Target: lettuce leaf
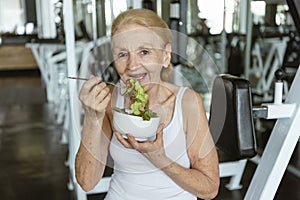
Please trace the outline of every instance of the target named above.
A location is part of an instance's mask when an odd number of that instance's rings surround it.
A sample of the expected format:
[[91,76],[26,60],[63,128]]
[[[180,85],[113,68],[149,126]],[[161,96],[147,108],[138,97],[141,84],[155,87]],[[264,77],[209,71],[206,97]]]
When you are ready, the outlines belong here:
[[[130,95],[130,97],[133,101],[133,102],[130,106],[131,111],[132,109],[132,115],[139,116],[148,121],[153,117],[157,117],[157,114],[150,109],[148,103],[148,96],[145,92],[145,88],[135,79],[130,79],[126,81],[126,83],[127,89],[123,95]],[[124,109],[119,109],[121,108],[114,107],[113,109],[119,112],[124,112],[126,113]]]

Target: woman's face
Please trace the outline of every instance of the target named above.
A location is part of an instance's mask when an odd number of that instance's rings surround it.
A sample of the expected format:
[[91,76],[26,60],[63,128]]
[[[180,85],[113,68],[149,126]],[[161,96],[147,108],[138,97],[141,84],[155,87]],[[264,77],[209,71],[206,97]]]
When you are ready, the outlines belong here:
[[166,67],[169,65],[171,56],[171,45],[165,45],[161,38],[152,30],[136,24],[129,24],[127,25],[123,25],[112,38],[112,48],[116,69],[119,74],[121,78],[124,82],[130,78],[134,78],[143,84],[151,82],[159,82],[161,79],[161,73],[162,67]]

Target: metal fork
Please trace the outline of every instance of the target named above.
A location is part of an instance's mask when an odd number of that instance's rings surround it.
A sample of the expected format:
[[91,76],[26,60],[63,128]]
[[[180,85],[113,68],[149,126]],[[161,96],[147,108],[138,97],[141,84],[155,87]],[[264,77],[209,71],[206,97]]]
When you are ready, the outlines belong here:
[[[90,80],[88,78],[76,77],[68,77],[70,76],[66,77],[70,79],[83,80]],[[112,85],[116,87],[121,88],[121,86],[117,84],[110,82],[103,81],[107,84]]]

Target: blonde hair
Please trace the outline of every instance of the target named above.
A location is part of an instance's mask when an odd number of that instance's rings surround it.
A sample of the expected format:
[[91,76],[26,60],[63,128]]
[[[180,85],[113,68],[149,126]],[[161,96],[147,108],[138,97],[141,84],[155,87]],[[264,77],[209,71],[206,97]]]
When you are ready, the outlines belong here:
[[[125,26],[131,23],[134,24],[140,25],[149,28],[158,28],[154,30],[163,41],[165,46],[168,44],[172,45],[173,39],[171,31],[165,21],[161,18],[154,12],[148,9],[130,9],[123,12],[117,16],[117,17],[113,22],[111,32],[111,37],[112,37],[117,34],[119,29],[124,26]],[[173,69],[173,64],[172,66],[171,62],[167,68],[163,68],[161,75],[162,80],[167,80],[171,77]]]

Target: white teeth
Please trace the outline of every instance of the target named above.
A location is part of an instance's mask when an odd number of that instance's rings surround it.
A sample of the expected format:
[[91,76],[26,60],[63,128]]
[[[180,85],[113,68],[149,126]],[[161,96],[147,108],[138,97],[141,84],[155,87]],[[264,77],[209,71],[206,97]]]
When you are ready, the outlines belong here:
[[138,80],[142,79],[143,77],[144,79],[145,74],[138,76],[131,76],[134,78]]

